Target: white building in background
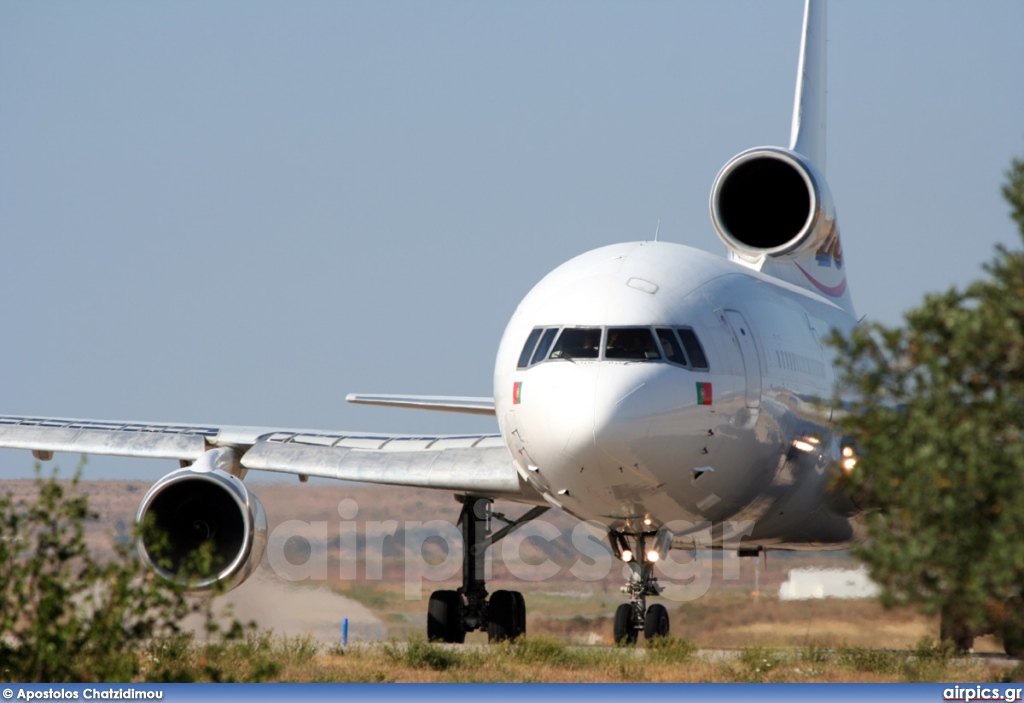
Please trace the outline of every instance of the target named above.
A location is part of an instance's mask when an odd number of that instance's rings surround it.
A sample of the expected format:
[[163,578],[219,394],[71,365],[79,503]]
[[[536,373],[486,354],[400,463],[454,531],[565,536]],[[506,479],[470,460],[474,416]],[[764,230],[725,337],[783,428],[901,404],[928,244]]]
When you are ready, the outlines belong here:
[[826,569],[800,568],[789,571],[788,579],[780,585],[779,599],[784,601],[829,598],[869,598],[877,596],[880,590],[877,584],[870,580],[866,567],[855,569]]

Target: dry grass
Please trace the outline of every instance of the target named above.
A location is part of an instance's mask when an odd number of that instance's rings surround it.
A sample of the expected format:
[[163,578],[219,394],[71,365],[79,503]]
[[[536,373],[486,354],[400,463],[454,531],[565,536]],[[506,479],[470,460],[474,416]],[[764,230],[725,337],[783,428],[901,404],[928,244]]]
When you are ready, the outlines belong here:
[[150,664],[144,676],[159,679],[161,671],[178,679],[234,681],[262,680],[312,682],[832,682],[1005,681],[1022,680],[1023,667],[1010,670],[990,667],[972,660],[953,657],[949,650],[924,642],[910,652],[861,648],[812,646],[796,649],[749,647],[729,656],[702,654],[688,641],[670,638],[657,647],[639,650],[610,647],[572,647],[549,637],[534,637],[494,646],[465,646],[430,644],[417,637],[406,643],[365,644],[323,652],[309,639],[295,638],[274,639],[265,633],[234,644],[210,646],[178,642],[147,652]]

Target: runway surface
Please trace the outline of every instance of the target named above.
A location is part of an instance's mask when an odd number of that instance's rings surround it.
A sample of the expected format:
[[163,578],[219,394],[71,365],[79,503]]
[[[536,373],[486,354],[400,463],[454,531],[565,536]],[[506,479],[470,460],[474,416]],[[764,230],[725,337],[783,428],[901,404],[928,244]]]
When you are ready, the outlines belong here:
[[[315,587],[294,585],[260,569],[242,585],[216,599],[216,612],[230,606],[230,615],[244,624],[254,620],[261,630],[273,629],[275,635],[299,636],[308,634],[320,643],[333,644],[340,640],[343,618],[349,618],[349,639],[365,641],[387,639],[387,629],[380,619],[362,604],[338,594],[325,586]],[[198,614],[185,619],[184,628],[195,632],[198,638],[203,636],[203,620]],[[223,624],[229,621],[229,617],[222,617],[217,620]]]

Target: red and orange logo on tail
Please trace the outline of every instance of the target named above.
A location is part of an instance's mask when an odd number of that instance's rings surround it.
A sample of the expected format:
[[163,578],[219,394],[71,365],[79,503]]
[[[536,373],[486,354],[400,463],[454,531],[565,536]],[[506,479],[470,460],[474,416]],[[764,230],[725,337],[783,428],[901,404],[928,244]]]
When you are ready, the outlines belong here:
[[837,228],[833,227],[832,231],[821,245],[816,252],[815,257],[819,265],[826,266],[830,266],[834,264],[837,269],[841,269],[843,264],[842,257],[842,248]]

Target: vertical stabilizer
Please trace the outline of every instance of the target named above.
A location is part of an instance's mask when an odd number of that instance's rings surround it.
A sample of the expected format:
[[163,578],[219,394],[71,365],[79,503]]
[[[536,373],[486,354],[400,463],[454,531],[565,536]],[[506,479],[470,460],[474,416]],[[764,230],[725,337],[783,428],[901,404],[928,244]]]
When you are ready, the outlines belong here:
[[806,0],[800,55],[791,129],[790,148],[806,157],[821,174],[825,174],[825,163],[827,63],[827,0]]
[[742,152],[724,165],[713,184],[710,203],[711,215],[716,232],[727,246],[730,260],[826,297],[855,315],[847,284],[845,265],[833,201],[825,179],[826,55],[826,0],[806,0],[790,145],[788,149],[771,146],[759,147]]

